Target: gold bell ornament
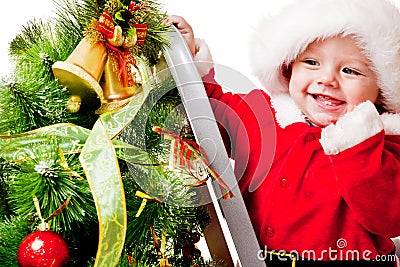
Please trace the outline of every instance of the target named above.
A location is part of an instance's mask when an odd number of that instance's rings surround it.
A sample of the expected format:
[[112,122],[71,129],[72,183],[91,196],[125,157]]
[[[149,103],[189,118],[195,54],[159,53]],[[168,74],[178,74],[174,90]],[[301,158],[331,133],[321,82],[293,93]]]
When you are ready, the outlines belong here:
[[141,75],[136,65],[136,58],[130,53],[123,54],[124,58],[123,65],[120,60],[117,59],[122,55],[113,51],[109,51],[101,83],[104,98],[99,109],[95,112],[101,114],[107,112],[113,111],[124,106],[129,102],[131,97],[133,96],[139,91],[141,83]]
[[67,106],[67,110],[72,113],[75,113],[82,109],[87,110],[92,110],[98,108],[103,100],[103,92],[99,82],[105,66],[107,58],[107,51],[105,45],[100,42],[93,44],[92,45],[85,36],[80,42],[71,54],[66,61],[58,61],[53,64],[52,68],[54,75],[60,84],[68,89],[70,93],[70,97]]

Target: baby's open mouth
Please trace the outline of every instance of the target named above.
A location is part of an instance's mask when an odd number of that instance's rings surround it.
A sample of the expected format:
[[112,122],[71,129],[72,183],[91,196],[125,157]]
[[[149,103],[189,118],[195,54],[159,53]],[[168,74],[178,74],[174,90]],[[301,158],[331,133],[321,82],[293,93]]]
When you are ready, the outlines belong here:
[[345,103],[346,102],[326,95],[316,94],[311,94],[311,95],[316,101],[316,102],[324,107],[328,106],[331,107],[337,107]]

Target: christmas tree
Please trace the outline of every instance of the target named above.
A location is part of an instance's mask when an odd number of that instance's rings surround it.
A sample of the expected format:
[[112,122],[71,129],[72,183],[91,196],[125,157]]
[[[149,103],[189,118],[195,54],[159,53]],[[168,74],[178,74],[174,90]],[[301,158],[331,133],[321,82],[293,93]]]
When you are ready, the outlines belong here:
[[[196,144],[175,83],[164,64],[162,50],[170,45],[165,33],[170,28],[163,24],[166,16],[159,3],[148,0],[135,1],[121,0],[62,0],[55,2],[55,16],[47,21],[35,19],[28,22],[10,44],[9,53],[15,64],[12,74],[0,79],[0,266],[63,266],[217,266],[223,263],[204,261],[195,245],[209,222],[208,211],[200,203],[195,188],[209,177],[218,175],[208,168],[201,148]],[[31,248],[41,245],[36,252]]]

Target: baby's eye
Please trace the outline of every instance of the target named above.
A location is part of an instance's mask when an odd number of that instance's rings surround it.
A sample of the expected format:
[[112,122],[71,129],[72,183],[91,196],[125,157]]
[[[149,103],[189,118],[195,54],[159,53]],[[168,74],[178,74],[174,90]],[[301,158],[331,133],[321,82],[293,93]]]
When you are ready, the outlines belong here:
[[303,63],[313,66],[319,66],[319,63],[317,61],[310,59],[305,59],[307,60],[303,60]]
[[357,71],[347,67],[346,67],[342,69],[342,73],[343,72],[347,74],[354,75],[359,76],[357,75],[362,75],[361,73]]

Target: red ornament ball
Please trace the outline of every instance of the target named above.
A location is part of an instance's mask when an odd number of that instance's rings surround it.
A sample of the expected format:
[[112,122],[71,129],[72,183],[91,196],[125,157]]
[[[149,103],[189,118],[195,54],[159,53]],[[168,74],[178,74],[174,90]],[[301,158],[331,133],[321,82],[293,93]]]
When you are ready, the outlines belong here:
[[43,267],[47,266],[58,267],[67,266],[69,259],[69,250],[67,245],[65,241],[58,233],[48,230],[43,231],[37,231],[30,234],[22,241],[19,247],[18,252],[18,260],[19,266],[24,267]]

